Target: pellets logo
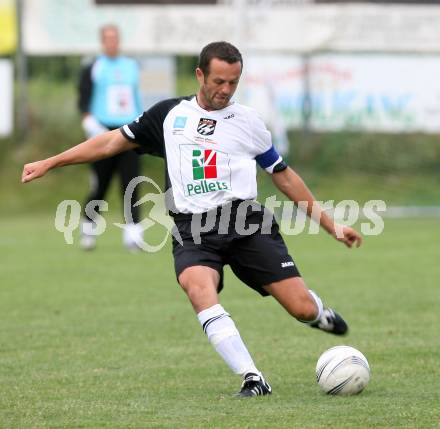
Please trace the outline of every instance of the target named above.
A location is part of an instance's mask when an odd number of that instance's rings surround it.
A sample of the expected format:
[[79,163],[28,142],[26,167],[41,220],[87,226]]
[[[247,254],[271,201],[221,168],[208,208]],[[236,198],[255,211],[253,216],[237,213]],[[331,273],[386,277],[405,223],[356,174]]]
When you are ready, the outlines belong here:
[[210,149],[205,149],[197,145],[180,145],[181,161],[182,185],[186,196],[192,196],[214,192],[221,191],[231,190],[231,173],[229,165],[229,155],[221,151]]
[[194,180],[209,179],[217,178],[217,153],[213,150],[203,150],[197,149],[192,151],[192,157],[193,178]]

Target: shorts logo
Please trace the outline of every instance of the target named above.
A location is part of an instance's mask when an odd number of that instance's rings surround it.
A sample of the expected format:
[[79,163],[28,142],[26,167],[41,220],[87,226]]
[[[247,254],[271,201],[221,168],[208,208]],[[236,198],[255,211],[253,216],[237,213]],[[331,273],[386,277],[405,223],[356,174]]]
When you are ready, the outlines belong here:
[[197,127],[197,132],[202,135],[206,136],[213,135],[214,133],[217,121],[212,119],[204,118],[200,118],[199,123]]
[[185,128],[187,120],[187,117],[179,116],[177,116],[174,121],[173,128],[181,129]]
[[196,149],[192,151],[192,160],[193,178],[194,180],[209,179],[217,178],[217,153],[213,150],[204,150]]
[[290,261],[286,262],[282,262],[281,264],[281,267],[284,268],[292,266],[294,266],[294,262]]

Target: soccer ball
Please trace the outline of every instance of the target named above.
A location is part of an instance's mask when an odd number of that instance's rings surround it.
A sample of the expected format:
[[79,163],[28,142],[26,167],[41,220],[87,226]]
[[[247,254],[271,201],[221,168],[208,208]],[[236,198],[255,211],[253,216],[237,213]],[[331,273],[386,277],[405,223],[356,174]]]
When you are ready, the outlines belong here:
[[337,346],[329,349],[322,354],[318,360],[316,367],[316,378],[319,385],[325,393],[335,395],[352,395],[360,393],[368,383],[370,379],[370,368],[367,360],[363,354],[355,348],[348,346]]

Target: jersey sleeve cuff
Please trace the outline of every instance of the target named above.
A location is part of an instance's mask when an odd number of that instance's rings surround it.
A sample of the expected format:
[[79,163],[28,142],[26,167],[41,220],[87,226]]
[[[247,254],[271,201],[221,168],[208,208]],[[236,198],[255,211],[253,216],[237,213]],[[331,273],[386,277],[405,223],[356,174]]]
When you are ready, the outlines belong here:
[[285,164],[281,156],[278,156],[278,158],[274,163],[269,166],[268,166],[264,169],[270,174],[274,174],[272,173],[280,171],[285,168],[283,168],[279,169],[279,167],[286,165]]
[[124,137],[128,139],[129,140],[136,140],[136,138],[132,131],[130,129],[128,125],[125,125],[121,127],[120,130]]

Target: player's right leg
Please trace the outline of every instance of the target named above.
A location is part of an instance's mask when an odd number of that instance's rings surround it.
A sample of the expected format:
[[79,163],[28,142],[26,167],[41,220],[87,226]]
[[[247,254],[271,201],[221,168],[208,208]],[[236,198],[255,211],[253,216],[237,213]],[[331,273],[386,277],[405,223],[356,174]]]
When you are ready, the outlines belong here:
[[183,271],[178,277],[178,281],[184,291],[187,295],[194,309],[197,314],[215,305],[219,304],[217,289],[220,280],[220,276],[219,272],[212,268],[207,266],[191,266],[183,270]]
[[233,372],[245,378],[238,396],[247,397],[271,394],[271,388],[255,365],[231,317],[219,303],[217,291],[221,277],[219,271],[207,266],[191,266],[184,269],[178,276],[179,283],[187,295],[196,313],[203,330],[207,336],[209,341]]
[[[113,157],[92,163],[91,167],[90,184],[90,191],[84,203],[84,209],[90,201],[97,200],[103,200],[105,196],[115,170],[115,159]],[[91,250],[95,248],[96,244],[96,236],[87,232],[93,230],[94,219],[85,212],[81,227],[80,247],[86,250]]]
[[[140,209],[136,204],[138,201],[138,187],[136,186],[131,193],[131,198],[129,202],[129,207],[124,207],[124,216],[126,216],[127,209],[131,215],[131,222],[126,223],[123,233],[123,243],[126,248],[131,251],[136,251],[140,249],[140,245],[143,241],[143,230],[140,224]],[[140,162],[139,155],[134,151],[129,151],[118,154],[118,168],[120,179],[122,202],[124,206],[127,202],[125,196],[126,191],[128,186],[132,180],[140,176]]]

